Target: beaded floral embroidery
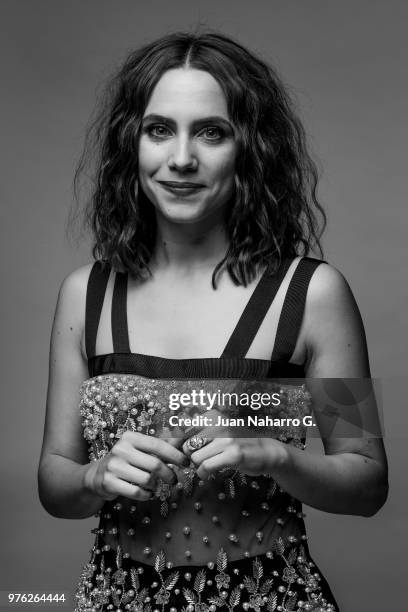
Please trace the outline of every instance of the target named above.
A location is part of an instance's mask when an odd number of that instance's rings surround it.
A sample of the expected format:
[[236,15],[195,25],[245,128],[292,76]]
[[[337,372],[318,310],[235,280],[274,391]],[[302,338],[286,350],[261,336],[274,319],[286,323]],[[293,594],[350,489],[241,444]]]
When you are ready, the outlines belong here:
[[[116,568],[106,567],[102,557],[99,568],[93,561],[83,568],[76,595],[76,612],[107,610],[138,612],[201,612],[252,610],[256,612],[304,612],[336,612],[336,608],[323,597],[319,583],[321,578],[318,572],[313,572],[314,563],[308,560],[302,545],[297,547],[290,543],[286,545],[280,537],[274,544],[274,551],[266,552],[266,560],[272,560],[275,556],[284,567],[281,576],[277,570],[270,571],[265,565],[265,557],[251,558],[252,573],[241,576],[239,570],[228,563],[227,555],[223,549],[219,550],[215,564],[209,563],[193,575],[189,571],[182,576],[177,568],[166,570],[166,558],[163,550],[157,554],[154,565],[155,579],[148,587],[139,580],[144,570],[135,563],[128,572],[122,568],[122,552],[118,546],[116,557]],[[168,606],[173,590],[177,596],[181,592],[186,603],[180,610]],[[202,592],[212,586],[211,593],[204,597]],[[96,579],[96,587],[91,579]]]
[[[179,381],[147,379],[139,376],[118,374],[100,376],[84,381],[80,389],[80,413],[83,418],[83,434],[90,447],[89,454],[90,460],[97,460],[106,455],[124,432],[128,430],[140,432],[150,436],[167,430],[167,419],[169,411],[169,395],[181,386]],[[275,416],[295,417],[302,418],[310,404],[310,396],[304,387],[287,387],[283,389],[276,385],[279,390],[282,403],[279,410],[275,410]],[[246,475],[235,469],[225,468],[219,472],[225,476],[226,495],[233,498],[237,486],[247,485]],[[161,516],[167,516],[169,509],[169,499],[174,488],[159,479],[155,497],[161,501]],[[281,427],[278,439],[303,448],[302,437],[299,428]],[[182,380],[184,391],[200,388],[210,389],[211,385],[215,388],[220,387],[220,381],[196,380]],[[184,470],[181,482],[184,494],[191,495],[196,477],[194,466]],[[234,417],[239,409],[231,405],[228,413]],[[249,391],[257,386],[252,380],[245,388]],[[256,487],[256,482],[252,481],[252,486]],[[261,410],[258,415],[264,414]]]
[[[123,560],[129,558],[129,553],[123,553],[120,545],[116,544],[116,567],[105,567],[103,550],[109,550],[111,546],[103,546],[104,527],[94,530],[96,537],[91,560],[83,569],[76,594],[76,612],[104,610],[129,610],[135,612],[181,611],[167,605],[173,592],[183,594],[185,604],[181,612],[211,612],[218,610],[253,610],[257,612],[275,610],[287,612],[294,610],[310,610],[314,612],[331,612],[336,609],[322,598],[319,585],[320,578],[317,572],[313,573],[304,551],[295,536],[289,536],[286,541],[279,536],[266,554],[267,559],[277,558],[282,566],[281,574],[263,567],[262,557],[252,557],[252,574],[241,577],[239,584],[234,587],[230,567],[226,551],[219,547],[215,566],[212,561],[194,575],[181,576],[176,568],[171,572],[172,562],[167,560],[165,552],[161,549],[155,556],[154,569],[158,578],[149,585],[140,580],[136,560],[128,572],[123,567]],[[134,375],[117,374],[99,376],[85,381],[80,390],[80,412],[83,419],[83,434],[89,445],[89,458],[95,461],[105,456],[127,429],[153,436],[166,432],[169,407],[169,394],[180,390],[181,381],[148,379]],[[262,511],[269,512],[269,500],[283,492],[268,473],[254,479],[234,468],[225,468],[217,473],[225,491],[218,492],[218,499],[235,499],[238,488],[249,487],[263,492]],[[159,479],[154,498],[160,502],[160,513],[164,518],[168,515],[173,495],[191,496],[196,485],[201,485],[193,466],[179,471],[177,485],[171,486]],[[282,401],[274,416],[302,418],[310,407],[310,397],[304,387],[278,387]],[[279,440],[304,448],[302,432],[289,426],[280,430]],[[207,380],[182,381],[183,389],[187,391],[201,386],[208,389],[211,382]],[[101,512],[102,521],[113,519],[109,533],[118,534],[118,516]],[[303,516],[296,501],[289,498],[288,514],[294,513],[299,519]],[[237,534],[232,533],[227,537],[232,542],[238,542]],[[121,511],[122,503],[113,504],[113,511]],[[263,534],[260,530],[256,535],[257,542],[262,542]],[[279,517],[275,520],[279,526],[284,524],[284,519]],[[199,512],[202,504],[195,502],[194,509]],[[152,550],[146,548],[143,554],[150,555]],[[219,381],[212,381],[213,387],[219,387]],[[127,533],[132,537],[134,529],[130,528]],[[303,589],[303,597],[298,596],[299,589]],[[204,596],[211,585],[212,593]],[[242,516],[248,516],[247,510],[242,510]],[[142,522],[151,520],[146,515]],[[214,524],[219,518],[212,516]],[[234,407],[229,411],[234,415]]]
[[[173,380],[164,381],[120,374],[100,376],[84,381],[80,389],[80,413],[83,418],[83,435],[90,445],[89,460],[97,460],[107,454],[124,432],[128,430],[140,432],[150,436],[166,430],[168,413],[169,395],[180,387],[180,382]],[[299,388],[279,388],[282,404],[275,415],[301,418],[310,404],[310,396],[303,386]],[[245,485],[247,481],[246,476],[236,469],[226,468],[221,471],[225,477],[226,495],[234,498],[236,486]],[[168,499],[172,496],[172,487],[159,479],[155,497],[161,501],[161,515],[167,516],[169,509]],[[281,428],[279,440],[284,441],[303,448],[302,437],[298,429],[289,426]],[[196,474],[193,466],[184,470],[182,482],[184,495],[191,495]],[[211,383],[207,380],[197,381],[182,380],[184,391],[199,388],[210,388]],[[237,414],[237,408],[232,406],[228,413],[233,416]],[[252,381],[246,388],[250,390],[257,384]],[[218,388],[221,382],[215,381],[211,385]]]
[[[125,431],[129,430],[151,435],[168,431],[169,395],[183,386],[183,391],[187,392],[198,388],[215,389],[220,385],[220,381],[196,380],[185,380],[181,381],[148,379],[134,375],[119,375],[98,376],[84,381],[80,389],[80,413],[83,418],[83,435],[90,445],[90,459],[98,459],[104,456]],[[274,412],[275,417],[302,418],[310,407],[310,395],[303,385],[299,387],[281,387],[275,384],[275,391],[279,391],[281,402],[279,408],[269,409],[269,413]],[[304,437],[304,431],[290,425],[280,427],[279,440],[286,441],[296,444]],[[224,410],[235,417],[244,408],[232,406]],[[244,383],[246,392],[250,393],[257,383],[252,381]],[[256,412],[258,416],[268,413],[265,408]],[[234,385],[239,385],[239,381]]]

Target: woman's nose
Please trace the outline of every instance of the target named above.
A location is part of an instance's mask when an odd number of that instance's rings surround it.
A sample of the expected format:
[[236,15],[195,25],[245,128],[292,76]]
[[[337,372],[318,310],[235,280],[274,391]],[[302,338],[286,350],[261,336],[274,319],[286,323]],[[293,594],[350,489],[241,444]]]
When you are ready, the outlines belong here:
[[180,170],[180,171],[192,169],[196,169],[198,165],[198,161],[193,149],[192,143],[186,138],[179,138],[174,144],[174,146],[170,154],[168,162],[169,168]]

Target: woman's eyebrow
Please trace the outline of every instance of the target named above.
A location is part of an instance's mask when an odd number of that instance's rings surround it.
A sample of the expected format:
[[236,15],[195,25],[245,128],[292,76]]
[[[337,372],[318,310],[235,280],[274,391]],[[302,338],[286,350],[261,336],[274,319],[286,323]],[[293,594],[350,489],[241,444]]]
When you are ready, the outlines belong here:
[[[232,129],[232,125],[228,120],[223,117],[215,115],[211,115],[213,116],[204,117],[196,120],[192,122],[193,127],[199,127],[203,125],[207,125],[210,123],[215,124],[213,123],[221,124],[231,129]],[[168,117],[158,114],[149,114],[142,118],[144,123],[150,121],[154,121],[163,122],[171,125],[176,126],[176,121]]]

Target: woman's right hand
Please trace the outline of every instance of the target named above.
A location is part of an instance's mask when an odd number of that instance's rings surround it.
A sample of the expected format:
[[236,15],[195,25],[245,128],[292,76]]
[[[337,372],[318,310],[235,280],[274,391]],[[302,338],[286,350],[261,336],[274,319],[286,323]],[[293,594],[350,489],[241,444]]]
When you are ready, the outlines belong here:
[[157,480],[161,479],[166,483],[174,485],[177,481],[176,473],[166,464],[172,464],[184,467],[189,464],[189,460],[182,451],[175,448],[175,439],[171,443],[159,438],[152,437],[138,432],[126,431],[107,455],[97,461],[91,462],[84,478],[85,487],[105,500],[112,500],[119,496],[123,496],[130,499],[144,501],[151,499],[157,486]]

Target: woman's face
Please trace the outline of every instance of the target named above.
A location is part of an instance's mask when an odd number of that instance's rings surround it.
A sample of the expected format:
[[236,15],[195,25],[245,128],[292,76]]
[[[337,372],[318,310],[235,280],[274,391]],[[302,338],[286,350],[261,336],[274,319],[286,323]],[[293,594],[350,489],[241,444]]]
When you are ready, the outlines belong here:
[[156,209],[157,214],[172,222],[181,223],[192,223],[211,217],[222,219],[227,204],[234,191],[234,171],[237,146],[232,125],[229,119],[226,100],[220,85],[208,72],[189,68],[177,68],[165,72],[154,89],[144,113],[139,144],[139,184]]

